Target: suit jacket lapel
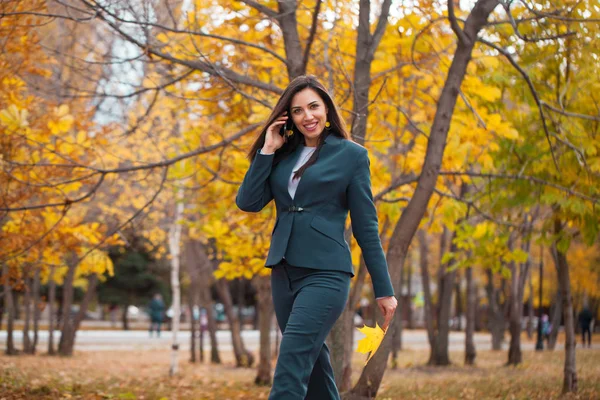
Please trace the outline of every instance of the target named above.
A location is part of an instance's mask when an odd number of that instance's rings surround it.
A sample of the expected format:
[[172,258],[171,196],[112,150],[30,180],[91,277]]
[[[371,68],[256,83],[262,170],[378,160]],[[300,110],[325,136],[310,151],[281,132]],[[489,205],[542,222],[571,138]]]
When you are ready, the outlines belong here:
[[[325,140],[325,142],[320,151],[318,157],[317,162],[306,170],[301,178],[297,189],[295,195],[294,199],[298,200],[302,194],[305,187],[310,186],[310,181],[314,174],[327,160],[329,154],[342,139],[334,135],[328,135]],[[297,155],[295,156],[294,166],[297,159]],[[290,169],[290,175],[291,173],[291,167]]]

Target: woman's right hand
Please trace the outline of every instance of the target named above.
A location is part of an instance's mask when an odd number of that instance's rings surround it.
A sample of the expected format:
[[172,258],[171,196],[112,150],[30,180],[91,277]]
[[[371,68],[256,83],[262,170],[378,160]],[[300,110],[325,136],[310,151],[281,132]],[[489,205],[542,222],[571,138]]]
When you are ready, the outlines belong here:
[[285,113],[273,122],[267,129],[265,137],[265,142],[263,148],[265,153],[273,153],[277,150],[283,146],[287,139],[286,134],[280,136],[279,132],[281,128],[286,122],[288,118],[286,111]]

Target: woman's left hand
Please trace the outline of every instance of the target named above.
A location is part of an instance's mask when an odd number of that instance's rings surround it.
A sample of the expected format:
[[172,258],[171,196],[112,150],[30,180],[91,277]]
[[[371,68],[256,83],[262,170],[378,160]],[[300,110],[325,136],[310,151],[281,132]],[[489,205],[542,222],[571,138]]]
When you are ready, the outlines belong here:
[[397,299],[393,296],[381,298],[376,300],[379,307],[385,319],[382,328],[385,332],[386,331],[395,313],[397,306]]

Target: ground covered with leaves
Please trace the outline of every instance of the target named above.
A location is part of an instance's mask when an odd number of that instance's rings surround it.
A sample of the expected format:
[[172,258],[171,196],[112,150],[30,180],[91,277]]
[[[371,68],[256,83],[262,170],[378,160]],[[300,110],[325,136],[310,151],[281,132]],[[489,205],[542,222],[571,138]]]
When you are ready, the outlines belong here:
[[[70,358],[43,356],[0,356],[0,399],[151,399],[243,399],[247,400],[268,398],[268,388],[254,386],[255,369],[236,369],[230,355],[225,353],[223,365],[191,364],[182,359],[179,376],[172,378],[168,376],[170,352],[132,351],[128,352],[81,352]],[[386,371],[378,399],[551,399],[560,397],[564,351],[538,353],[525,351],[523,364],[518,367],[505,367],[506,352],[478,352],[476,367],[462,366],[462,353],[451,353],[453,367],[425,367],[428,354],[424,351],[402,351],[400,355],[399,369]],[[577,349],[577,366],[579,382],[579,393],[567,399],[600,399],[600,349]],[[364,358],[362,354],[355,354],[355,379],[358,378]]]

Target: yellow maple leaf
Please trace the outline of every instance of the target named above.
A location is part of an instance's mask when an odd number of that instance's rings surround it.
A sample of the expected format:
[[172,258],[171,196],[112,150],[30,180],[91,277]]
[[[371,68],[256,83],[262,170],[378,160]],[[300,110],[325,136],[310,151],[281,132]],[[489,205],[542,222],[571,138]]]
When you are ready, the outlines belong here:
[[370,353],[365,363],[365,366],[373,356],[381,344],[386,333],[376,322],[376,326],[372,328],[365,325],[363,328],[357,328],[357,330],[365,335],[365,338],[361,339],[358,344],[358,347],[356,351],[365,354]]

